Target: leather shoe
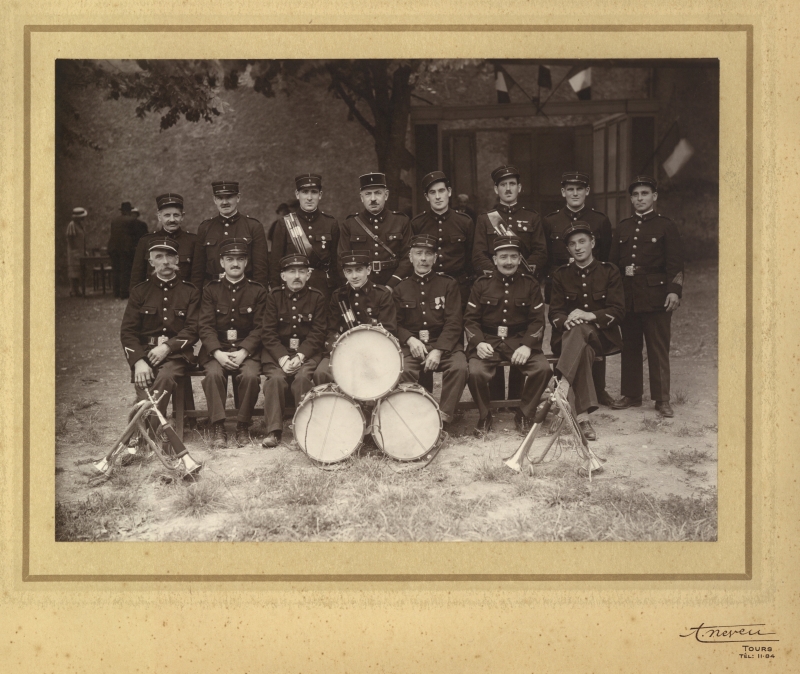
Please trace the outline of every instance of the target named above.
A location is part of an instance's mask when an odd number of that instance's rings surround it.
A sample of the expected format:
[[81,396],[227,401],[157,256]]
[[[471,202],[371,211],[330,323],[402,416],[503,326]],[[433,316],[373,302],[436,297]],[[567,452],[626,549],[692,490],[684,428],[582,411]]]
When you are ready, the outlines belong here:
[[517,410],[514,418],[516,429],[521,435],[525,436],[529,431],[531,427],[531,422],[530,418],[526,417],[521,411]]
[[479,437],[489,432],[492,428],[492,424],[493,418],[491,412],[485,417],[479,419],[473,432],[473,434]]
[[604,390],[597,395],[598,403],[601,405],[608,407],[613,407],[614,400],[606,390]]
[[670,418],[674,417],[674,412],[669,402],[670,401],[657,401],[655,404],[655,409],[662,417]]
[[626,409],[630,407],[641,407],[642,403],[642,399],[637,399],[631,398],[627,396],[623,396],[616,400],[611,404],[611,408],[617,410]]
[[262,443],[262,447],[268,448],[272,448],[277,447],[280,441],[280,437],[278,433],[272,432],[267,435],[264,439]]
[[241,422],[237,424],[236,433],[235,439],[238,446],[242,447],[247,445],[250,443],[249,426],[247,423],[241,423]]
[[593,441],[597,440],[597,436],[596,432],[591,424],[589,420],[579,421],[579,426],[583,434],[587,441]]
[[213,425],[213,430],[212,447],[219,448],[225,448],[227,445],[227,434],[224,426],[224,422],[218,422]]

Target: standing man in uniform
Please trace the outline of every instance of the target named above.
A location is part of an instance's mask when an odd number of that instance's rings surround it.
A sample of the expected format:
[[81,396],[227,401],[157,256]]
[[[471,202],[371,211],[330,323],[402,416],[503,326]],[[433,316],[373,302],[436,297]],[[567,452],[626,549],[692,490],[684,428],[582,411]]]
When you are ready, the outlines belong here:
[[184,200],[182,196],[176,193],[167,193],[156,197],[159,228],[156,232],[144,236],[138,241],[131,273],[131,288],[147,279],[148,273],[153,270],[149,266],[148,256],[149,244],[152,240],[168,238],[174,241],[178,251],[179,263],[178,275],[183,280],[190,281],[197,236],[185,230],[182,225],[185,216],[184,209]]
[[670,404],[670,369],[669,356],[672,312],[679,307],[682,293],[684,262],[681,238],[676,225],[668,218],[656,212],[654,207],[658,197],[656,180],[649,176],[637,176],[628,188],[635,214],[619,223],[613,238],[610,259],[622,272],[626,306],[626,314],[622,327],[623,345],[621,363],[621,397],[612,406],[615,410],[641,406],[643,390],[643,369],[642,348],[644,340],[647,350],[651,400],[655,400],[655,410],[665,417],[675,416]]
[[336,262],[339,239],[339,226],[336,218],[319,210],[319,203],[322,197],[322,179],[320,175],[307,173],[295,178],[296,196],[299,201],[299,208],[296,213],[302,230],[290,233],[284,218],[278,220],[273,235],[270,268],[270,283],[272,287],[280,287],[283,273],[279,262],[285,256],[296,253],[306,255],[309,259],[311,274],[308,284],[322,292],[327,302],[333,289],[339,285]]
[[385,286],[391,289],[412,272],[408,255],[411,233],[411,227],[408,217],[400,213],[391,211],[385,207],[389,195],[385,175],[381,173],[368,173],[360,177],[360,197],[365,209],[359,213],[348,216],[341,226],[338,253],[340,264],[343,257],[351,253],[359,253],[368,257],[373,275],[371,283]]
[[523,436],[530,429],[531,419],[551,375],[550,367],[541,350],[545,324],[544,305],[539,284],[533,276],[519,269],[523,243],[515,237],[497,237],[494,242],[496,270],[491,274],[478,278],[473,286],[464,319],[469,351],[469,388],[479,410],[479,418],[475,431],[476,436],[488,432],[492,426],[492,417],[489,407],[489,384],[501,360],[507,360],[527,378],[521,394],[521,405],[515,415],[515,426]]
[[461,294],[462,310],[468,300],[472,277],[472,252],[474,236],[474,225],[469,216],[449,208],[452,191],[447,175],[440,171],[435,171],[426,175],[422,181],[422,188],[430,207],[415,217],[411,222],[412,236],[427,235],[436,239],[436,259],[434,271],[449,275],[457,281]]
[[327,301],[321,291],[309,285],[309,279],[312,274],[307,256],[291,254],[279,261],[282,284],[275,284],[267,297],[262,327],[262,370],[265,377],[263,386],[264,396],[264,413],[267,435],[262,443],[264,447],[274,447],[279,444],[282,432],[286,392],[290,385],[296,407],[313,385],[313,375],[322,357],[327,327]]
[[597,440],[597,435],[589,420],[589,414],[597,409],[599,402],[596,390],[593,365],[596,354],[607,355],[620,352],[622,345],[620,326],[625,314],[625,300],[621,277],[617,268],[611,263],[597,260],[593,256],[596,240],[592,226],[585,222],[577,221],[564,232],[562,241],[566,246],[572,261],[552,271],[552,288],[549,318],[553,328],[551,343],[553,353],[559,357],[555,374],[561,374],[571,388],[571,400],[577,413],[577,420],[587,440]]
[[131,369],[138,400],[146,399],[146,389],[168,392],[158,405],[165,417],[168,403],[176,384],[176,379],[185,375],[189,365],[194,363],[193,346],[198,337],[199,293],[192,284],[182,280],[177,276],[178,258],[177,248],[173,240],[165,238],[152,240],[149,246],[149,260],[155,274],[132,289],[122,321],[120,333],[125,355]]
[[221,448],[227,446],[227,434],[225,429],[227,388],[228,376],[234,376],[234,386],[238,388],[239,410],[237,417],[236,442],[240,447],[250,443],[249,428],[254,407],[259,394],[261,365],[261,327],[267,291],[261,284],[245,277],[245,271],[248,261],[248,243],[242,239],[231,238],[220,244],[220,265],[224,270],[224,278],[208,282],[204,287],[199,320],[199,333],[202,344],[200,361],[205,370],[203,385],[213,432],[212,445]]
[[[589,175],[576,171],[570,171],[562,174],[561,192],[566,202],[564,207],[546,216],[542,222],[548,250],[548,274],[544,280],[545,302],[550,305],[552,277],[554,270],[570,262],[571,258],[563,239],[565,233],[578,221],[588,224],[591,228],[595,243],[593,258],[600,261],[608,261],[612,240],[612,229],[610,221],[606,215],[586,205],[586,200],[590,192]],[[593,362],[592,375],[596,388],[596,396],[600,404],[611,407],[614,399],[606,392],[605,375],[606,367],[605,360]]]
[[[355,325],[380,325],[397,338],[397,323],[396,310],[392,298],[392,292],[388,287],[375,283],[369,278],[373,267],[369,254],[357,253],[346,253],[340,257],[340,262],[346,281],[345,285],[332,293],[327,314],[327,338],[325,342],[325,351],[329,354],[338,336]],[[330,369],[330,356],[326,355],[313,375],[315,386],[334,382]],[[348,317],[344,316],[339,308],[342,304],[349,308]],[[353,323],[348,325],[348,319]]]
[[238,211],[238,206],[240,198],[239,183],[234,181],[217,181],[212,183],[213,198],[218,211],[218,215],[201,223],[197,233],[197,245],[192,268],[192,282],[200,289],[209,281],[219,279],[224,272],[220,264],[220,248],[222,241],[232,238],[243,239],[248,245],[248,265],[244,274],[266,288],[269,283],[269,269],[267,243],[263,226],[259,221]]
[[427,372],[442,371],[443,375],[440,408],[443,422],[449,426],[467,381],[468,369],[463,346],[463,321],[459,286],[454,278],[443,273],[433,271],[437,261],[437,250],[441,244],[438,237],[423,234],[412,238],[410,256],[414,272],[396,286],[393,296],[397,314],[398,336],[402,347],[403,369],[399,383],[418,381],[423,370]]
[[106,250],[111,260],[112,272],[112,285],[115,297],[122,299],[127,299],[129,295],[131,270],[135,253],[139,238],[147,232],[146,227],[141,232],[140,222],[133,217],[131,203],[127,201],[121,204],[120,210],[121,214],[110,223],[110,232]]

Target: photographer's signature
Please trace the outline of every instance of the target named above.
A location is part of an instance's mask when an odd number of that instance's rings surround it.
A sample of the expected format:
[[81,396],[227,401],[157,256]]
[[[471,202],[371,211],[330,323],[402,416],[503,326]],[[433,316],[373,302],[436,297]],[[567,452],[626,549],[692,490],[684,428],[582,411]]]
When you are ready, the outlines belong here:
[[700,622],[699,626],[690,628],[689,633],[679,635],[683,637],[694,637],[699,643],[738,643],[761,642],[778,642],[778,638],[770,638],[777,633],[768,631],[765,624],[754,624],[710,626]]

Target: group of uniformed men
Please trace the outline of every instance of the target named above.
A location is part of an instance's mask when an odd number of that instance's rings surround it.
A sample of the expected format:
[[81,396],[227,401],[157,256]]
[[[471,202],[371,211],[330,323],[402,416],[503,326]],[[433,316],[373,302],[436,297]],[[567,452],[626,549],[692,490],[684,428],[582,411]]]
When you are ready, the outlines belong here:
[[[195,362],[193,348],[198,339],[214,446],[226,446],[225,405],[228,377],[232,375],[239,399],[236,443],[249,443],[249,424],[264,375],[265,448],[279,445],[288,388],[297,405],[313,386],[332,382],[328,358],[336,338],[352,324],[380,325],[400,341],[404,363],[400,382],[415,382],[439,370],[443,375],[440,409],[447,429],[466,384],[480,412],[475,434],[487,433],[493,426],[489,400],[504,396],[503,364],[521,373],[521,404],[515,414],[516,429],[525,434],[552,373],[542,347],[548,303],[556,375],[567,389],[586,438],[597,439],[587,415],[603,404],[618,409],[642,405],[642,342],[647,346],[651,397],[659,414],[671,417],[669,354],[671,312],[679,306],[683,281],[683,255],[676,225],[655,211],[658,184],[650,176],[637,176],[628,187],[635,214],[619,223],[614,233],[606,216],[585,204],[590,190],[588,175],[571,171],[561,176],[565,206],[544,218],[518,201],[521,189],[519,173],[513,166],[502,166],[491,172],[499,204],[476,221],[450,208],[451,187],[444,172],[426,174],[421,185],[430,208],[412,219],[386,208],[388,191],[383,173],[369,173],[360,177],[360,194],[364,209],[341,223],[319,209],[323,178],[311,173],[295,178],[302,253],[289,227],[276,229],[270,255],[262,223],[239,212],[239,184],[228,180],[211,183],[218,215],[202,223],[196,235],[183,229],[183,197],[172,192],[156,197],[160,230],[140,240],[132,276],[130,296],[121,327],[122,343],[139,397],[149,388],[169,392],[161,401],[164,412],[177,382]],[[622,352],[622,397],[615,401],[606,393],[603,355]]]

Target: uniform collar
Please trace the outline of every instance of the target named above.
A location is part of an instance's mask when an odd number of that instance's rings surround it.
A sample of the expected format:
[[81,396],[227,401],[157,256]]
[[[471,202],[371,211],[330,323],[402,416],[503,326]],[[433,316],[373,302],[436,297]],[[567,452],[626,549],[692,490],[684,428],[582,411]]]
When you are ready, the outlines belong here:
[[368,210],[364,209],[362,215],[370,224],[374,224],[381,223],[386,219],[387,214],[387,210],[384,206],[384,208],[379,214],[375,215]]
[[568,217],[573,218],[579,218],[587,209],[585,202],[580,210],[576,211],[572,210],[568,205],[565,205],[563,211]]
[[171,279],[167,281],[162,279],[155,274],[152,278],[159,288],[166,289],[170,289],[176,286],[179,280],[177,274]]
[[357,293],[369,293],[373,287],[373,283],[368,277],[364,285],[357,289],[355,289],[348,283],[346,286],[349,295]]
[[495,269],[495,275],[499,280],[505,284],[511,284],[518,278],[520,274],[519,267],[516,272],[509,276],[503,274],[497,269]]
[[448,208],[444,213],[440,214],[436,213],[431,209],[429,209],[430,216],[435,220],[441,223],[445,221],[450,217],[451,210],[448,206]]
[[520,209],[520,205],[518,201],[514,205],[508,206],[502,203],[497,203],[497,208],[498,212],[503,213],[509,215],[514,213]]
[[415,272],[413,272],[412,277],[417,283],[421,284],[430,283],[435,275],[433,269],[424,276],[422,276]]
[[226,277],[228,276],[224,276],[223,281],[224,285],[229,289],[240,288],[245,282],[247,278],[243,276],[238,282],[233,282]]
[[643,214],[634,213],[634,216],[636,219],[646,221],[653,218],[657,215],[654,208]]
[[293,291],[284,284],[283,289],[285,296],[290,299],[297,299],[303,297],[308,291],[308,282],[304,287],[297,291]]
[[181,227],[179,225],[178,229],[171,233],[166,230],[162,228],[158,235],[164,235],[168,237],[173,239],[177,239],[183,232]]
[[301,209],[296,211],[297,215],[307,222],[312,222],[318,217],[320,210],[316,209],[312,212],[307,212]]
[[223,224],[230,224],[235,222],[239,219],[240,215],[238,209],[232,216],[226,217],[219,214],[219,217]]
[[570,263],[573,268],[574,266],[575,271],[580,274],[585,273],[589,273],[593,271],[598,265],[597,259],[593,257],[592,262],[588,265],[582,268],[578,266],[574,260]]

